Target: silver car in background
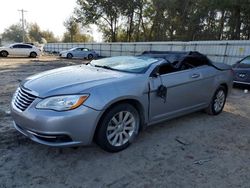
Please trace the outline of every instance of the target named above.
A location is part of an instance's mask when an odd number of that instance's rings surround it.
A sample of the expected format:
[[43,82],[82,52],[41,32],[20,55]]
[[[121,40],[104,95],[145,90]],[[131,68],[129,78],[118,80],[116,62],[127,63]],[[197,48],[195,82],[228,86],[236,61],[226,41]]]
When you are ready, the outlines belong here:
[[68,50],[62,51],[59,53],[60,58],[61,57],[70,59],[73,58],[81,58],[90,59],[94,59],[98,57],[98,53],[97,53],[93,50],[91,50],[87,48],[80,47],[76,47]]
[[228,94],[232,88],[233,74],[231,67],[221,63],[214,63],[205,56],[197,52],[147,52],[140,56],[126,56],[106,58],[92,61],[88,64],[84,65],[71,66],[48,71],[29,77],[20,84],[13,97],[11,105],[11,113],[14,120],[14,125],[17,130],[31,139],[39,143],[51,146],[67,146],[88,145],[94,141],[106,151],[115,152],[125,149],[144,127],[189,113],[205,109],[208,114],[216,115],[222,112]]

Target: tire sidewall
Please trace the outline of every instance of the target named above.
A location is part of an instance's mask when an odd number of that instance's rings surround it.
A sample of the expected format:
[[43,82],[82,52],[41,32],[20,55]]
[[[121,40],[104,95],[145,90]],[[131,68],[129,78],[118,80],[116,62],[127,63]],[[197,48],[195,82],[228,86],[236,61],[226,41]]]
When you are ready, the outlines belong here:
[[[97,140],[97,144],[101,146],[104,150],[111,152],[117,152],[122,150],[128,147],[134,140],[138,134],[140,125],[140,119],[138,111],[131,105],[129,104],[120,104],[112,108],[105,113],[103,118],[101,119],[99,129],[98,127],[96,142]],[[128,111],[133,114],[133,115],[136,120],[136,127],[134,132],[128,142],[121,146],[114,146],[109,143],[106,132],[107,130],[108,125],[112,117],[116,114],[120,112],[121,111]]]

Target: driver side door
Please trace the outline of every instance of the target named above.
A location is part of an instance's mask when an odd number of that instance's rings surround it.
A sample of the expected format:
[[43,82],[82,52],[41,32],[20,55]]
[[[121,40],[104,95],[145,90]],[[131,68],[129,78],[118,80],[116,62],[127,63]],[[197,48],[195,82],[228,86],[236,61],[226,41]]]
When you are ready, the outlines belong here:
[[[190,69],[184,70],[173,70],[169,64],[162,64],[159,68],[158,76],[154,77],[150,77],[149,86],[150,84],[150,106],[149,110],[150,116],[150,122],[157,122],[165,119],[169,119],[186,113],[191,112],[204,107],[205,109],[207,102],[208,98],[211,92],[209,90],[212,84],[211,78],[206,74],[206,66],[202,67],[198,67]],[[165,88],[166,92],[166,96],[160,96],[159,91],[160,87]]]

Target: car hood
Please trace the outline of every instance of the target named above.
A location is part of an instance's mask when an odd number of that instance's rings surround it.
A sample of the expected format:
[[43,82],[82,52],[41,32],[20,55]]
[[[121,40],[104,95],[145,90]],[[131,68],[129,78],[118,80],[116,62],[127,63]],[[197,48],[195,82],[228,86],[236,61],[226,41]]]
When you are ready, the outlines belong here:
[[36,95],[42,98],[50,96],[71,94],[75,94],[84,93],[84,90],[103,84],[112,82],[116,79],[123,78],[121,77],[129,76],[130,74],[99,68],[93,67],[89,65],[79,65],[77,66],[73,66],[56,69],[40,73],[29,77],[21,83],[22,87],[32,91]]

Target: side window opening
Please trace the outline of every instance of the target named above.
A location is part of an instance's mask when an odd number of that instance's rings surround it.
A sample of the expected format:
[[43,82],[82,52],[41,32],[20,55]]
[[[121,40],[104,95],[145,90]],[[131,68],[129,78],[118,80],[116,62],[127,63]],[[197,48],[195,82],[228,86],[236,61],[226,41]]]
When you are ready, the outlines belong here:
[[159,67],[158,73],[161,75],[162,75],[170,73],[177,72],[178,70],[178,69],[174,67],[171,63],[167,63],[162,65]]
[[207,65],[207,60],[199,57],[193,56],[189,56],[185,58],[180,64],[178,68],[180,70],[185,70],[190,69],[201,66],[206,65]]
[[178,61],[175,61],[171,63],[167,63],[160,66],[158,70],[158,72],[161,76],[162,75],[175,72],[191,69],[201,66],[206,65],[208,64],[206,59],[200,58],[201,57],[192,56],[188,56],[183,59]]
[[33,48],[31,46],[27,45],[21,45],[21,48]]
[[13,45],[12,48],[20,48],[19,45]]

